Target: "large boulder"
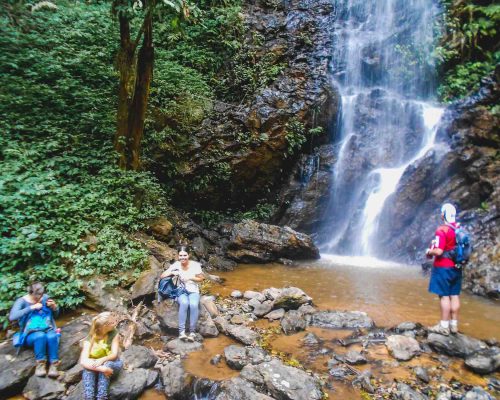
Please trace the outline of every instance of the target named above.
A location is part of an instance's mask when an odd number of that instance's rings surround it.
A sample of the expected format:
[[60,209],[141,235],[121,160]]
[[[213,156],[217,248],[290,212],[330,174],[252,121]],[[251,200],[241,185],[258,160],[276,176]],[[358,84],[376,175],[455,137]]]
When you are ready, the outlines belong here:
[[23,390],[23,396],[30,400],[53,400],[61,398],[65,391],[65,387],[64,384],[57,380],[46,377],[41,378],[41,377],[32,376],[29,380],[26,386]]
[[485,350],[488,346],[483,342],[481,341],[462,334],[458,334],[446,336],[434,333],[430,333],[427,339],[429,346],[437,352],[446,354],[452,356],[464,358],[469,356],[481,350]]
[[224,356],[228,365],[232,368],[237,370],[241,370],[245,366],[249,364],[259,364],[265,361],[270,361],[270,356],[262,349],[258,347],[245,347],[238,345],[229,345],[224,350]]
[[127,369],[146,368],[150,368],[154,367],[158,359],[158,358],[151,349],[143,346],[132,345],[122,353],[121,358],[124,364]]
[[128,300],[129,293],[121,288],[115,288],[111,289],[106,286],[106,278],[104,277],[95,276],[94,279],[84,280],[81,288],[85,296],[85,300],[84,304],[85,306],[98,311],[106,310],[121,313],[127,313],[127,308],[126,304]]
[[197,351],[203,348],[203,344],[197,341],[191,342],[187,341],[183,341],[177,338],[170,341],[166,344],[166,349],[171,352],[179,355],[183,356],[191,352]]
[[245,380],[237,377],[230,380],[224,381],[220,384],[219,389],[219,393],[216,395],[215,400],[236,400],[234,399],[243,400],[273,400],[273,398],[266,395],[258,392],[252,384]]
[[61,362],[59,369],[63,371],[67,370],[74,366],[78,362],[81,351],[81,340],[87,336],[89,332],[91,321],[91,316],[82,316],[68,323],[61,328],[61,335],[59,349],[60,360]]
[[312,298],[299,288],[293,287],[288,287],[280,290],[280,291],[274,299],[273,309],[277,309],[282,308],[286,310],[293,310],[297,309],[304,304],[309,304],[312,302]]
[[159,278],[162,272],[163,272],[163,268],[161,264],[154,256],[149,256],[149,264],[150,268],[142,272],[130,289],[130,293],[129,298],[133,301],[147,297],[154,297],[157,293],[157,289]]
[[322,312],[317,312],[312,315],[311,325],[323,328],[338,329],[346,329],[369,328],[373,327],[374,325],[373,321],[366,313],[358,311],[320,311]]
[[7,398],[11,395],[19,393],[35,370],[35,361],[33,352],[26,349],[17,354],[17,349],[13,347],[11,341],[5,341],[0,344],[0,398]]
[[386,345],[391,355],[398,360],[403,361],[407,361],[409,360],[421,352],[420,346],[417,340],[413,338],[407,336],[401,335],[393,335],[388,337],[386,341]]
[[110,385],[109,394],[109,400],[132,400],[137,399],[142,392],[148,388],[154,385],[157,380],[159,375],[157,371],[140,368],[137,368],[131,371],[122,370],[116,378],[116,380]]
[[288,335],[294,333],[301,331],[306,329],[308,325],[308,318],[298,310],[291,310],[286,312],[284,316],[280,321],[281,327],[284,333]]
[[[305,399],[312,400],[318,400],[322,399],[322,394],[319,382],[314,378],[300,369],[284,365],[281,361],[274,359],[269,362],[265,362],[257,365],[244,367],[247,369],[245,375],[246,379],[254,379],[256,384],[263,384],[274,398],[286,400],[301,400]],[[249,373],[250,368],[253,373]]]
[[465,365],[469,368],[475,372],[479,374],[488,374],[494,372],[500,368],[500,349],[497,347],[492,347],[485,350],[481,350],[469,356],[465,359]]
[[182,364],[182,360],[176,360],[169,363],[161,369],[161,372],[160,372],[165,394],[170,398],[175,398],[185,392],[189,386],[191,382],[191,378],[185,371]]
[[300,259],[315,259],[319,258],[319,251],[309,236],[295,231],[288,227],[282,227],[260,223],[250,220],[246,220],[242,222],[234,225],[231,234],[230,241],[227,247],[227,255],[236,261],[241,262],[250,262],[265,263],[277,260],[281,258]]

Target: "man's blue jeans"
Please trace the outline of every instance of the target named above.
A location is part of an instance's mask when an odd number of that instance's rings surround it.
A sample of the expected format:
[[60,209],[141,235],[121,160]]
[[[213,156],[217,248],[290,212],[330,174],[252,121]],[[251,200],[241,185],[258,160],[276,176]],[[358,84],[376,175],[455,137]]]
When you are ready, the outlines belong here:
[[35,359],[38,361],[43,361],[47,360],[47,354],[48,356],[48,361],[51,363],[55,362],[59,360],[58,352],[59,342],[59,337],[54,330],[50,330],[46,332],[36,332],[30,333],[27,337],[24,344],[28,347],[34,347]]
[[185,293],[180,296],[176,299],[179,305],[179,331],[180,333],[185,331],[185,327],[187,315],[188,307],[190,314],[190,333],[195,331],[198,318],[199,314],[199,309],[200,293]]

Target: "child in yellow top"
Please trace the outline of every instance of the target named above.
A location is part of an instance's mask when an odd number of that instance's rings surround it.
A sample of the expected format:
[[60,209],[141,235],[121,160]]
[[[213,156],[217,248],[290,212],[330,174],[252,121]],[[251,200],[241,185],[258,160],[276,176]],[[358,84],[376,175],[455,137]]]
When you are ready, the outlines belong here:
[[92,323],[88,337],[84,341],[80,359],[80,363],[84,369],[82,376],[84,396],[84,400],[103,400],[108,398],[108,394],[110,378],[113,374],[117,374],[123,366],[122,361],[118,358],[120,349],[119,335],[116,330],[117,320],[111,312],[104,312],[93,318]]

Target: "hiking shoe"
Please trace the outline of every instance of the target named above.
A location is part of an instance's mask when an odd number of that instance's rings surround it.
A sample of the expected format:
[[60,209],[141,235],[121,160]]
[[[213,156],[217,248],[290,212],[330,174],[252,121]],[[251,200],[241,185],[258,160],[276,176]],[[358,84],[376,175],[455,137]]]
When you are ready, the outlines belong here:
[[450,333],[454,334],[457,334],[458,332],[458,324],[450,324],[450,329],[449,327]]
[[184,331],[182,331],[179,335],[179,339],[183,341],[188,341],[189,339],[187,335],[186,335]]
[[430,332],[439,334],[447,336],[450,334],[450,329],[444,327],[439,323],[434,326],[428,328],[429,333]]
[[37,361],[36,366],[35,372],[35,376],[40,377],[45,377],[46,375],[46,362],[44,361]]
[[194,342],[196,338],[196,334],[193,332],[191,332],[187,337],[187,338],[190,342]]
[[57,368],[59,364],[59,362],[54,362],[56,363],[51,363],[49,367],[48,374],[47,372],[48,377],[55,378],[59,377],[59,372]]

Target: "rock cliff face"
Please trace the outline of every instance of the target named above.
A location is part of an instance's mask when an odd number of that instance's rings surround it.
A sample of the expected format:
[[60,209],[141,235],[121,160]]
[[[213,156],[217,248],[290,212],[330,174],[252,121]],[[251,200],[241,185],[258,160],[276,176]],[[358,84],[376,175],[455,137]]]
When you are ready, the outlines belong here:
[[[204,208],[223,209],[230,207],[253,206],[258,199],[264,197],[288,176],[287,170],[294,164],[295,158],[290,155],[290,125],[293,121],[304,127],[307,137],[307,130],[315,126],[328,126],[331,119],[336,113],[337,96],[331,87],[327,78],[327,69],[331,48],[331,28],[334,17],[333,1],[327,0],[292,0],[285,2],[250,0],[245,3],[244,22],[249,33],[248,41],[255,47],[257,57],[270,57],[285,68],[269,87],[264,88],[254,98],[239,105],[220,103],[215,103],[213,116],[203,122],[202,127],[195,135],[194,144],[186,158],[186,167],[182,174],[185,182],[193,182],[202,179],[204,188],[194,197],[179,193],[177,201]],[[260,40],[255,40],[257,34]]]
[[465,286],[477,294],[500,298],[500,256],[498,240],[500,236],[500,137],[499,133],[500,119],[494,107],[498,107],[500,96],[500,67],[496,72],[492,77],[484,80],[481,89],[477,94],[450,106],[444,114],[438,137],[441,144],[414,165],[408,168],[399,184],[396,194],[386,203],[383,213],[382,230],[389,233],[385,238],[381,238],[380,256],[404,259],[418,260],[432,238],[434,230],[439,223],[439,209],[442,202],[449,201],[457,205],[459,213],[459,219],[473,235],[475,250],[471,260],[465,269]]

